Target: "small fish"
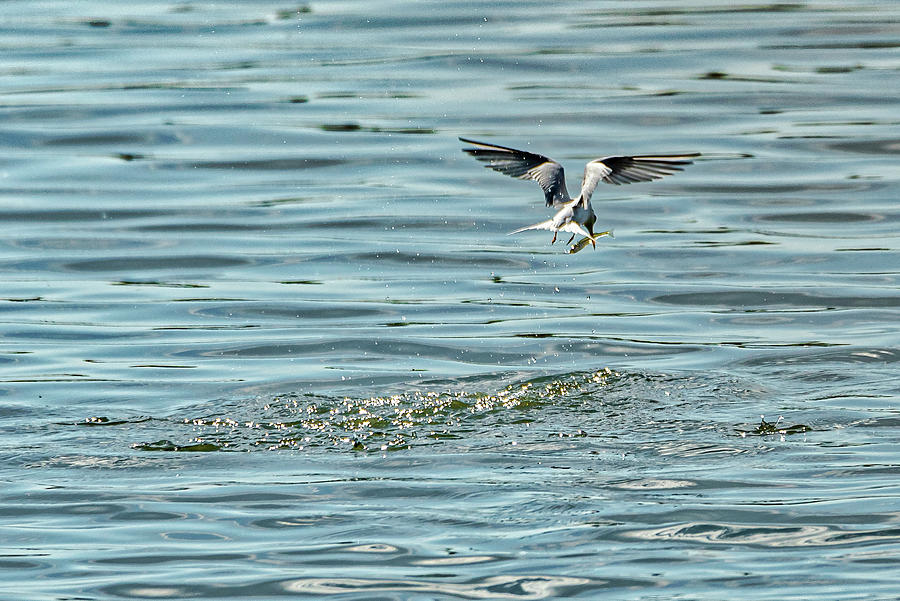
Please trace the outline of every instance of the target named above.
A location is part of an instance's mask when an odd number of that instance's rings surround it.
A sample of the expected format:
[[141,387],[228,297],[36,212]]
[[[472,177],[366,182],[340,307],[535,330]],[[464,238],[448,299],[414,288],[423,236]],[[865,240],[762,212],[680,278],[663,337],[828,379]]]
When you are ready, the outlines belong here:
[[583,238],[568,248],[567,253],[570,254],[574,254],[584,249],[589,244],[593,244],[597,238],[605,236],[614,237],[612,230],[593,235],[593,239],[588,237]]

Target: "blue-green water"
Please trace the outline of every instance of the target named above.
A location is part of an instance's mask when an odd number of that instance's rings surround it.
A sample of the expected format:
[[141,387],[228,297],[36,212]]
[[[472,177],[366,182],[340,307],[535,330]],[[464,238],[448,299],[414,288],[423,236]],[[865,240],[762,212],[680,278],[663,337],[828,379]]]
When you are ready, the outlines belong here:
[[[179,3],[8,2],[0,5],[0,276],[0,599],[594,599],[892,599],[900,597],[900,310],[898,243],[900,8],[892,1],[812,3],[638,2],[447,2]],[[562,161],[574,190],[585,161],[604,155],[700,151],[704,156],[684,172],[654,183],[598,189],[596,230],[616,233],[573,256],[547,232],[506,233],[549,216],[537,185],[500,176],[461,153],[457,135],[529,149]]]

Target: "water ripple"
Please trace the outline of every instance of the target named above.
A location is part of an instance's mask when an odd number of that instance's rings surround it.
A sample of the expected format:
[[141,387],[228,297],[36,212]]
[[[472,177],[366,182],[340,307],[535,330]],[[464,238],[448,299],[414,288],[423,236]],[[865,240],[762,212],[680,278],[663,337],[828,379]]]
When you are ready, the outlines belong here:
[[502,575],[488,577],[478,581],[465,583],[453,583],[444,581],[407,579],[403,580],[348,578],[305,578],[286,581],[282,584],[287,592],[296,593],[326,595],[362,593],[367,598],[380,593],[430,594],[446,595],[466,599],[509,599],[532,600],[565,597],[604,589],[621,587],[625,583],[613,583],[585,578],[554,576],[543,576]]
[[790,526],[723,524],[715,524],[695,522],[642,530],[629,530],[622,533],[623,537],[631,539],[677,541],[713,545],[748,545],[769,548],[824,547],[847,545],[874,544],[885,542],[900,542],[900,528],[888,528],[877,530],[851,530],[845,527],[818,525]]

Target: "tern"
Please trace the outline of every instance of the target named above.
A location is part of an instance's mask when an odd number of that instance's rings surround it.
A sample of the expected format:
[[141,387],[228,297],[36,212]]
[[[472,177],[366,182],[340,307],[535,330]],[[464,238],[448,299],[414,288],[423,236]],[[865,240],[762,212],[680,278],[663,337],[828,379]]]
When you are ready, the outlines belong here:
[[534,180],[539,184],[545,195],[546,207],[561,207],[551,219],[515,230],[510,235],[529,230],[548,230],[554,233],[551,244],[556,242],[558,232],[563,231],[572,234],[567,244],[577,235],[585,237],[576,247],[579,251],[589,241],[596,250],[596,238],[610,233],[594,234],[593,227],[597,218],[591,204],[591,198],[599,182],[620,185],[654,180],[681,170],[683,166],[690,164],[700,153],[621,156],[610,156],[592,160],[586,164],[579,195],[574,199],[570,198],[566,185],[563,167],[556,161],[538,154],[502,146],[480,142],[460,137],[460,141],[475,146],[461,149],[481,162],[487,163],[486,167],[503,174],[525,180]]

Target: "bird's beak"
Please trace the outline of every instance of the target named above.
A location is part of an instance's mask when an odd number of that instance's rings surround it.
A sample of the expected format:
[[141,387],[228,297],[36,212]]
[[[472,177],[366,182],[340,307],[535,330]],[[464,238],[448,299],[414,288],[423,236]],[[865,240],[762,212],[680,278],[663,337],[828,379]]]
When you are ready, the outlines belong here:
[[595,251],[596,245],[595,238],[593,230],[593,226],[595,222],[595,217],[586,222],[586,228],[590,234],[590,238],[592,246]]

